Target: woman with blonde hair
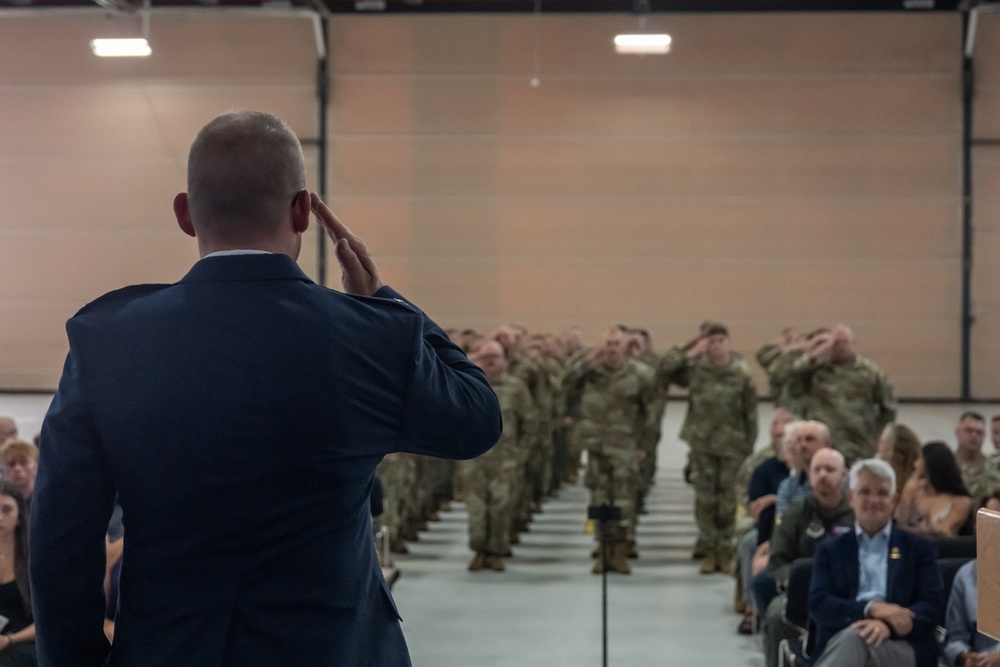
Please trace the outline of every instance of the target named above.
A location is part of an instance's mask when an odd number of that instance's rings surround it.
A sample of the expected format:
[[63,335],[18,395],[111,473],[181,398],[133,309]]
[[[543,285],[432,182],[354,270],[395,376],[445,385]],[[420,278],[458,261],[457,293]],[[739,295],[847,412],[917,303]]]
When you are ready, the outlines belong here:
[[892,422],[885,426],[878,441],[876,457],[889,463],[895,472],[898,487],[902,488],[910,477],[921,454],[921,444],[919,438],[912,429],[903,424]]

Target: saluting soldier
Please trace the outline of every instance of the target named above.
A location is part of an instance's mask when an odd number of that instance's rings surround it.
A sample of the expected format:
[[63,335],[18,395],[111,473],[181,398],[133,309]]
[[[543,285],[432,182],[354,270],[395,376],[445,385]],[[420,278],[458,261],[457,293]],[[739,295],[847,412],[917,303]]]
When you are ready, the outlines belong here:
[[873,362],[856,353],[856,340],[853,331],[841,323],[832,332],[816,335],[792,365],[793,382],[798,383],[804,393],[804,400],[800,413],[807,419],[821,421],[829,427],[833,446],[844,455],[848,468],[857,460],[874,456],[877,441],[885,425],[895,420],[897,405],[893,388],[885,374]]
[[459,462],[469,523],[469,544],[475,555],[467,568],[472,572],[488,567],[495,571],[505,571],[504,555],[510,550],[509,535],[514,508],[516,483],[529,449],[537,439],[537,417],[530,394],[525,384],[507,372],[507,360],[502,346],[494,340],[483,341],[470,358],[484,371],[498,399],[503,419],[503,431],[500,441],[489,451],[475,459]]
[[662,387],[672,383],[689,389],[689,406],[680,435],[689,445],[695,492],[695,515],[698,531],[695,553],[704,553],[700,572],[729,571],[731,567],[736,506],[735,480],[741,463],[753,450],[758,428],[756,388],[743,359],[732,353],[728,329],[720,323],[712,322],[702,328],[701,334],[683,347],[673,347],[663,358],[657,375]]
[[620,328],[612,328],[604,341],[590,350],[582,361],[567,369],[564,384],[568,405],[576,406],[576,412],[570,416],[580,443],[589,452],[585,483],[591,493],[590,505],[610,504],[620,508],[622,517],[611,529],[609,554],[599,547],[595,552],[594,574],[611,571],[627,574],[631,572],[627,560],[631,553],[637,555],[635,544],[636,502],[639,486],[639,464],[647,458],[659,439],[659,425],[655,404],[656,393],[653,372],[644,364],[628,357],[626,351],[626,339]]

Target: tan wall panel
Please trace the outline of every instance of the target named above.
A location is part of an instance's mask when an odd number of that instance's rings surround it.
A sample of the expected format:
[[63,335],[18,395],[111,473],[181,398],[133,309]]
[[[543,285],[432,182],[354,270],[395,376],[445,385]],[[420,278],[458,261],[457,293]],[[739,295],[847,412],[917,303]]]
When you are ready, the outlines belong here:
[[[290,89],[202,91],[198,93],[161,88],[152,90],[131,85],[118,84],[30,89],[0,89],[0,104],[6,120],[0,127],[0,143],[4,148],[4,158],[54,156],[70,159],[102,160],[111,157],[123,159],[148,160],[161,156],[174,158],[186,155],[194,135],[201,126],[224,111],[235,108],[265,109],[285,119],[307,139],[315,130],[315,108],[310,108],[314,95],[310,87],[302,86]],[[66,122],[66,108],[74,109],[74,122]],[[164,116],[171,119],[170,125],[163,125]]]
[[[721,73],[871,72],[952,72],[961,46],[960,16],[879,14],[763,14],[667,15],[650,17],[648,30],[668,30],[674,41],[671,54],[665,58],[624,57],[613,52],[612,38],[619,32],[634,32],[638,26],[634,17],[623,14],[544,16],[540,21],[539,59],[541,76],[567,74],[644,76],[694,72],[711,76]],[[492,72],[530,76],[533,68],[534,18],[523,15],[441,15],[437,16],[344,16],[333,22],[331,40],[336,55],[331,64],[335,73],[369,72],[373,73],[462,74]]]
[[[159,234],[147,233],[137,234],[73,233],[57,234],[5,233],[1,238],[5,241],[0,248],[0,264],[17,267],[30,260],[35,270],[31,272],[14,271],[0,283],[0,300],[44,301],[54,297],[61,299],[78,299],[81,305],[107,291],[136,282],[172,282],[179,279],[197,258],[194,242],[182,234],[166,231]],[[38,275],[48,276],[49,280],[39,281]]]
[[[605,199],[497,199],[493,200],[410,198],[381,199],[348,197],[336,200],[337,212],[384,255],[407,256],[414,252],[411,236],[436,240],[426,251],[428,257],[449,257],[496,252],[498,256],[516,258],[617,257],[772,257],[779,260],[814,258],[868,258],[876,263],[886,258],[958,258],[960,251],[960,201],[878,199],[854,201],[775,200]],[[484,222],[484,209],[490,214]]]
[[[960,149],[953,138],[860,140],[792,139],[777,141],[590,141],[583,139],[550,140],[457,138],[448,137],[414,138],[412,147],[406,139],[338,137],[332,162],[333,191],[339,194],[412,194],[433,195],[467,193],[486,195],[500,192],[524,195],[624,195],[633,196],[675,194],[783,195],[788,196],[872,195],[953,196],[960,181]],[[403,159],[407,149],[420,152],[419,168]],[[483,159],[483,153],[496,156],[496,161]]]
[[987,85],[977,84],[973,112],[973,139],[989,139],[1000,140],[1000,82]]
[[[943,127],[958,132],[962,111],[954,102],[961,94],[956,80],[946,77],[886,77],[859,77],[818,81],[810,79],[774,80],[621,80],[583,81],[554,79],[534,89],[527,80],[503,78],[410,79],[352,76],[335,84],[333,127],[337,134],[391,133],[553,135],[656,135],[850,133],[908,134],[941,132]],[[580,98],[588,98],[588,104],[580,105]]]
[[197,17],[156,14],[151,17],[149,39],[154,55],[144,59],[120,58],[97,58],[90,52],[89,41],[96,37],[129,37],[142,36],[138,16],[116,19],[97,12],[89,16],[61,17],[6,18],[0,22],[0,83],[27,85],[76,85],[114,81],[128,81],[136,84],[178,82],[188,85],[284,85],[292,81],[309,83],[314,75],[316,59],[312,23],[306,19],[293,19],[255,18],[214,15],[208,12]]
[[984,12],[979,15],[977,23],[976,37],[974,55],[975,71],[977,84],[995,84],[1000,82],[1000,15],[993,13]]
[[[997,260],[1000,256],[1000,147],[983,147],[973,148],[973,201],[974,247],[972,284],[974,323],[972,329],[972,389],[977,395],[1000,396],[1000,357],[997,353],[997,342],[1000,338],[1000,264]],[[1000,114],[1000,103],[988,113]]]
[[68,347],[65,335],[65,323],[83,304],[66,301],[29,302],[11,302],[0,300],[0,320],[5,324],[0,329],[0,349],[4,349],[3,382],[2,387],[6,389],[51,389],[56,387]]

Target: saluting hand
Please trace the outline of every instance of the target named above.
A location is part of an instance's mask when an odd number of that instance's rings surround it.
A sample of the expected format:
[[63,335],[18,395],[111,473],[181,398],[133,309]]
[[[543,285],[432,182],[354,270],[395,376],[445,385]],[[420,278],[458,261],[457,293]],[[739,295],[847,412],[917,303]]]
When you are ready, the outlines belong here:
[[337,258],[342,270],[342,283],[344,291],[349,294],[371,296],[383,286],[373,259],[365,244],[348,229],[332,212],[316,193],[310,193],[311,208],[313,213],[326,230],[334,244]]

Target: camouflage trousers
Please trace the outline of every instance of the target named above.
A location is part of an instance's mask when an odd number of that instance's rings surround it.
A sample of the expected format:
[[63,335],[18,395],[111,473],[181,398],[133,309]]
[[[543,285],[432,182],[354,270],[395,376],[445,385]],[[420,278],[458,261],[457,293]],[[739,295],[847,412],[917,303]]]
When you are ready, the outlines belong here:
[[547,494],[548,488],[548,479],[551,475],[552,449],[552,438],[547,438],[533,448],[527,461],[526,474],[526,481],[528,489],[529,508],[532,503],[542,504]]
[[514,493],[518,467],[514,462],[486,462],[474,460],[461,462],[460,466],[465,503],[468,511],[469,545],[471,550],[498,556],[506,554],[510,547],[510,529],[515,510]]
[[695,505],[694,510],[696,523],[698,530],[698,546],[706,550],[725,548],[731,549],[735,526],[736,498],[735,481],[743,459],[739,457],[731,457],[719,456],[691,449],[690,458],[694,474]]
[[411,455],[395,453],[386,456],[376,469],[376,473],[383,485],[383,507],[382,524],[388,528],[392,539],[399,539],[401,530],[409,518],[409,510],[412,503],[412,493],[416,479],[416,463]]
[[636,523],[636,501],[640,484],[640,473],[634,450],[610,451],[605,449],[601,455],[600,450],[589,450],[587,469],[584,481],[585,485],[590,491],[590,505],[613,504],[621,509],[622,518],[619,524],[613,532],[615,540],[634,540]]

